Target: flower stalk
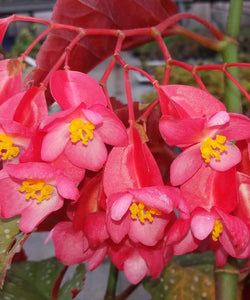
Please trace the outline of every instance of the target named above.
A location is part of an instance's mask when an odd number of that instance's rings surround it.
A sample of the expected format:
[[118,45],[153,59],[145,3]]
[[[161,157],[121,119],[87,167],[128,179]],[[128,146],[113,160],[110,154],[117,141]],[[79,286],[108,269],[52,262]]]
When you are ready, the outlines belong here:
[[[225,30],[225,34],[237,40],[239,35],[241,16],[242,10],[243,0],[231,0],[230,5],[226,28]],[[224,102],[228,110],[229,111],[238,113],[242,113],[242,106],[240,96],[240,92],[237,86],[232,82],[230,78],[225,77],[225,100]],[[238,62],[238,52],[239,48],[238,44],[232,43],[228,43],[226,47],[223,49],[222,54],[224,63]],[[231,75],[237,80],[239,79],[239,68],[231,68],[230,71]]]
[[226,264],[222,267],[217,267],[215,270],[215,284],[216,300],[233,300],[237,299],[237,293],[238,279],[239,271],[237,267],[237,263],[236,260],[230,257],[230,258]]
[[110,265],[109,276],[106,291],[104,298],[104,300],[115,300],[116,298],[116,292],[117,282],[119,271],[111,261]]

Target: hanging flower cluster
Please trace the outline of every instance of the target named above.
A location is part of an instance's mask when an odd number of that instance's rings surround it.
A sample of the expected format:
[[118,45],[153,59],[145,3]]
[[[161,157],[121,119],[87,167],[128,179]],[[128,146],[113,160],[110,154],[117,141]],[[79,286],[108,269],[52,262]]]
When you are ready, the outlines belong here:
[[[136,284],[146,276],[158,277],[173,255],[179,255],[191,252],[212,250],[215,254],[217,267],[224,265],[229,255],[236,258],[250,258],[250,120],[242,115],[228,112],[221,102],[202,89],[181,85],[166,85],[154,84],[159,100],[159,108],[149,107],[139,113],[137,121],[134,112],[136,104],[132,103],[127,76],[127,67],[119,56],[117,59],[124,68],[128,100],[128,116],[125,105],[114,111],[106,91],[89,75],[74,70],[54,70],[49,78],[49,87],[53,100],[61,107],[60,111],[49,115],[43,85],[22,90],[22,59],[0,61],[0,156],[1,160],[0,183],[0,211],[2,219],[21,215],[19,226],[22,232],[30,233],[49,223],[54,214],[59,214],[59,221],[56,225],[49,226],[48,240],[53,239],[56,257],[67,266],[87,261],[90,270],[96,269],[107,255],[119,270],[123,270],[131,283]],[[147,114],[146,121],[141,117]]]

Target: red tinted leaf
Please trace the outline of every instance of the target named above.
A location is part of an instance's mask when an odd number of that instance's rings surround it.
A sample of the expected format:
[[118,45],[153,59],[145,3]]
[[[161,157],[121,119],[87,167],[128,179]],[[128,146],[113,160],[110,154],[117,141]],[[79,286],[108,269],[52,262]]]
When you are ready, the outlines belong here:
[[[53,23],[60,23],[85,28],[131,29],[154,26],[172,15],[177,13],[177,5],[171,0],[129,0],[125,1],[115,0],[98,1],[86,0],[58,0],[54,8],[52,19]],[[87,72],[113,53],[116,41],[116,37],[106,36],[87,36],[82,39],[76,47],[72,50],[69,62],[70,69]],[[75,35],[75,33],[59,30],[51,32],[44,43],[37,57],[37,63],[40,67],[35,69],[28,78],[28,82],[31,77],[35,84],[40,82],[55,63]],[[122,49],[125,50],[134,48],[139,45],[153,39],[153,37],[147,36],[126,38]]]

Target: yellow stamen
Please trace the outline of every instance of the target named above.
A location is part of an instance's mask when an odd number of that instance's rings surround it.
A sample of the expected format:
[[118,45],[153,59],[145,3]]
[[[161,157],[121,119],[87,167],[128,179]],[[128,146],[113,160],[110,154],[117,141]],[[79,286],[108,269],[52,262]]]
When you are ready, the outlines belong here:
[[19,152],[19,148],[17,147],[13,147],[13,139],[7,135],[5,134],[0,134],[0,156],[2,160],[11,160],[12,158],[17,156]]
[[213,241],[218,241],[218,239],[223,230],[223,226],[221,222],[219,220],[215,220],[214,226],[211,235],[212,233],[212,237]]
[[50,196],[53,191],[53,189],[51,185],[46,185],[44,181],[42,180],[30,179],[26,179],[28,180],[23,181],[21,187],[19,187],[19,191],[22,192],[26,192],[26,194],[25,199],[29,200],[31,198],[35,200],[36,200],[37,203],[40,203],[41,201],[46,199],[46,200],[50,199]]
[[211,161],[209,160],[213,157],[215,157],[216,160],[220,160],[221,159],[220,156],[221,153],[228,150],[226,146],[222,145],[226,142],[226,137],[221,135],[216,135],[216,139],[209,138],[206,140],[204,142],[201,146],[200,149],[202,157],[204,158],[207,163]]
[[143,223],[144,223],[146,219],[150,222],[154,221],[153,220],[153,216],[151,215],[161,215],[161,212],[156,209],[155,209],[148,207],[141,202],[137,203],[139,204],[134,203],[130,206],[131,218],[135,220],[135,219],[139,218],[140,222]]
[[82,119],[79,118],[77,119],[72,120],[69,126],[69,130],[71,134],[70,137],[72,142],[75,143],[81,140],[83,145],[88,145],[88,141],[89,139],[93,139],[93,130],[95,129],[95,125],[89,121],[88,120],[85,124]]

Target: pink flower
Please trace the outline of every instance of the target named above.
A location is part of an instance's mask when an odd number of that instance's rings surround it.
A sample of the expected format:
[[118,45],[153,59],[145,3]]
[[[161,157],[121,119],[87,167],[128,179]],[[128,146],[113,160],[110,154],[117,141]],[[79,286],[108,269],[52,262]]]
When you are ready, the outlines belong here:
[[249,231],[245,223],[240,219],[224,212],[220,208],[212,207],[210,211],[198,207],[192,211],[189,219],[177,219],[177,220],[168,233],[166,242],[166,246],[173,245],[173,255],[180,255],[191,252],[198,248],[203,243],[207,242],[206,250],[211,250],[215,253],[216,263],[217,267],[226,264],[227,256],[230,255],[236,258],[245,258],[249,256],[250,245],[249,242]]
[[153,187],[148,187],[137,189],[130,189],[126,192],[119,193],[110,195],[107,200],[107,227],[112,240],[116,243],[120,243],[126,235],[135,243],[140,243],[147,246],[154,246],[157,242],[163,238],[166,226],[173,217],[173,210],[181,200],[178,188],[163,186],[155,186]]
[[45,163],[31,163],[13,164],[8,164],[0,173],[0,188],[2,192],[0,198],[1,217],[5,218],[9,218],[17,215],[21,215],[20,223],[19,226],[21,231],[30,232],[52,212],[61,208],[64,202],[63,198],[71,199],[76,201],[79,196],[79,192],[75,184],[62,174],[60,171]]
[[221,111],[207,119],[204,117],[183,119],[179,120],[173,120],[167,116],[162,117],[159,124],[162,135],[167,143],[171,145],[175,145],[184,149],[184,151],[175,159],[171,165],[171,183],[174,185],[178,185],[182,184],[197,172],[202,165],[203,164],[209,165],[213,169],[217,171],[225,171],[238,164],[241,160],[241,154],[239,150],[232,141],[248,139],[250,136],[250,121],[247,117],[240,115]]
[[192,212],[191,231],[196,239],[203,240],[209,237],[210,245],[210,249],[215,252],[216,262],[216,266],[221,266],[225,264],[227,259],[227,255],[238,258],[245,258],[249,256],[250,245],[249,242],[249,231],[245,223],[240,219],[234,216],[225,213],[221,210],[215,207],[209,212],[198,208]]
[[5,119],[0,118],[0,160],[5,164],[10,162],[13,163],[18,163],[19,159],[28,147],[31,137],[31,132],[25,127],[18,123],[11,120]]
[[[68,265],[72,265],[80,263],[87,261],[88,267],[90,270],[94,270],[103,260],[107,254],[108,246],[107,240],[108,236],[106,229],[105,222],[105,213],[98,213],[89,214],[90,219],[86,221],[86,228],[78,229],[74,228],[73,223],[69,221],[61,222],[56,225],[50,233],[46,241],[47,242],[51,237],[54,243],[55,249],[55,255],[63,264]],[[87,228],[89,224],[92,229]],[[87,233],[86,235],[85,230]]]
[[114,264],[120,271],[124,271],[127,278],[132,284],[136,284],[140,282],[145,276],[152,276],[153,279],[159,277],[165,265],[170,259],[172,255],[164,256],[164,250],[161,243],[153,247],[146,247],[139,244],[135,244],[125,238],[121,243],[117,244],[110,244],[109,251],[108,253],[111,260]]
[[127,143],[127,136],[126,129],[117,117],[110,111],[102,105],[94,105],[87,109],[83,102],[78,108],[73,108],[55,114],[49,117],[41,126],[42,129],[46,134],[43,140],[41,152],[41,156],[43,161],[54,162],[62,153],[70,162],[70,163],[80,168],[87,169],[94,171],[98,171],[103,165],[107,158],[107,150],[105,144],[116,145],[123,145]]

